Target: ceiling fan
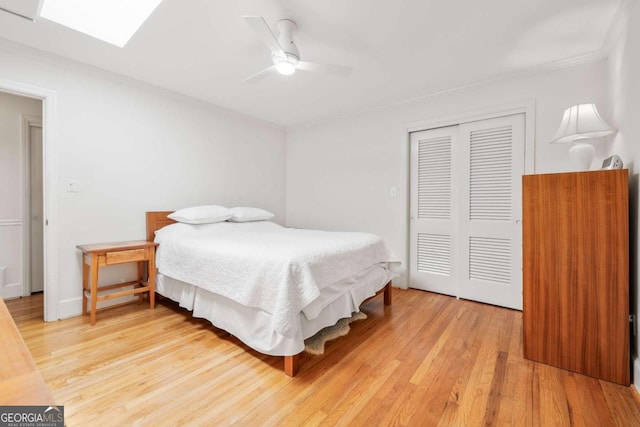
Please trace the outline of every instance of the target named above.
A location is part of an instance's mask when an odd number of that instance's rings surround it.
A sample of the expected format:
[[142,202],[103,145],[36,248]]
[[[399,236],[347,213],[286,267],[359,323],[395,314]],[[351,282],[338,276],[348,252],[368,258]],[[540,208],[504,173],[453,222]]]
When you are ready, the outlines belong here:
[[318,63],[306,61],[302,61],[297,47],[294,42],[292,33],[297,27],[296,23],[289,19],[282,19],[275,24],[278,31],[278,37],[275,36],[264,19],[258,16],[242,16],[247,22],[261,38],[266,45],[272,52],[271,56],[273,65],[255,74],[244,80],[246,82],[254,82],[274,73],[279,73],[285,75],[293,74],[297,70],[309,71],[330,74],[345,77],[351,73],[352,68],[344,66]]

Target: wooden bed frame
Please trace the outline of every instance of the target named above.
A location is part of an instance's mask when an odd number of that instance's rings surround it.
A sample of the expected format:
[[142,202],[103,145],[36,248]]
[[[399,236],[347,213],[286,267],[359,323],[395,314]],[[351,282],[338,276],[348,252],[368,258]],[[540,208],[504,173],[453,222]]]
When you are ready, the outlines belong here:
[[[174,211],[150,211],[146,213],[146,237],[147,241],[153,242],[155,237],[155,231],[176,222],[167,216]],[[297,355],[284,356],[284,370],[287,375],[294,377],[298,371],[300,354],[296,354]],[[386,285],[373,296],[363,301],[363,304],[381,294],[384,294],[384,305],[391,305],[392,301],[392,281],[389,281]]]

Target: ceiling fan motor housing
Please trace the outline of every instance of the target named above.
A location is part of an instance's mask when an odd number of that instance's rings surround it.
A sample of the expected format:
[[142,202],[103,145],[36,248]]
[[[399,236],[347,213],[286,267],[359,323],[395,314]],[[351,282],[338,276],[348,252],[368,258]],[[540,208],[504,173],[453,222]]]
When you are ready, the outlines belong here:
[[287,19],[283,19],[277,22],[276,27],[278,30],[278,42],[280,46],[285,54],[287,60],[291,60],[295,59],[295,62],[299,61],[300,55],[297,47],[293,39],[293,31],[298,27],[294,21]]

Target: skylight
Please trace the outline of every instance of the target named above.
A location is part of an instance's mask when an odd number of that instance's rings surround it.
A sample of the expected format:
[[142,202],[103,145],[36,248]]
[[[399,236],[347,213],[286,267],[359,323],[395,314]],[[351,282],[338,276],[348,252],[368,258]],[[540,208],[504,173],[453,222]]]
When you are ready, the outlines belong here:
[[162,1],[163,0],[45,0],[42,7],[40,16],[44,18],[120,47],[123,47]]

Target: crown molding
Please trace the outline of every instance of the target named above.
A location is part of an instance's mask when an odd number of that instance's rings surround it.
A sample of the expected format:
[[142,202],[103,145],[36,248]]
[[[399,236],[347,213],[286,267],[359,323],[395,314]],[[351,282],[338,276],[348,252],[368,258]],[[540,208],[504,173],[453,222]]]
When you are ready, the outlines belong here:
[[257,125],[279,130],[285,130],[284,126],[265,120],[195,97],[183,94],[179,92],[116,73],[91,65],[18,43],[0,37],[0,50],[14,54],[32,60],[59,67],[72,72],[77,72],[92,77],[127,86],[134,87],[140,90],[194,106],[242,118]]

